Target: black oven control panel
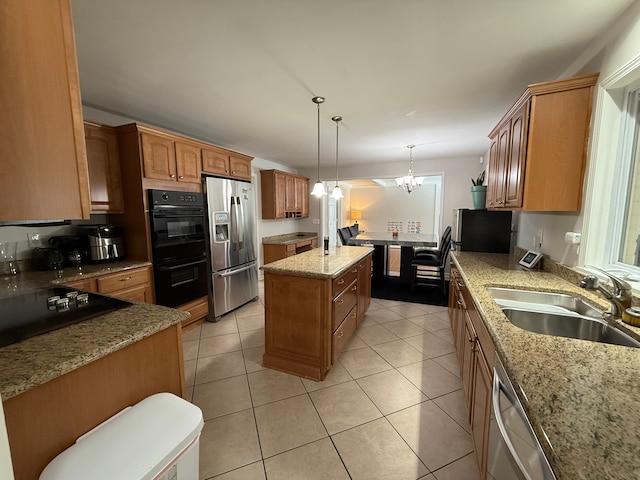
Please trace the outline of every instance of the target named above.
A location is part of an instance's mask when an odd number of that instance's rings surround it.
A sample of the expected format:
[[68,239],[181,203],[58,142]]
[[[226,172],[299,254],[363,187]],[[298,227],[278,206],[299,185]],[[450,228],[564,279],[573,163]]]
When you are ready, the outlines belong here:
[[170,191],[170,190],[149,189],[149,196],[151,209],[164,206],[171,207],[204,207],[204,198],[202,193],[198,192]]

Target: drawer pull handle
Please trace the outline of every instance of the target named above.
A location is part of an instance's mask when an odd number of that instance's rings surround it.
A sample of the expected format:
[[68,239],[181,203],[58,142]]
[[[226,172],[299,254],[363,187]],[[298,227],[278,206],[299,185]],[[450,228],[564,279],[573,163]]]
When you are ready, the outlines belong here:
[[177,178],[181,179],[184,179],[184,176],[180,176]]
[[177,176],[174,174],[170,174],[170,178],[174,178]]
[[463,303],[461,299],[460,298],[457,302],[458,305],[462,306]]
[[132,277],[130,276],[126,276],[128,277],[120,278],[119,281],[127,281],[132,279]]
[[357,317],[357,313],[355,311],[351,316],[351,318],[355,318]]
[[457,282],[457,286],[461,288],[465,286],[464,285],[462,282]]
[[353,288],[350,290],[355,291],[357,290],[357,286],[353,286],[355,287],[351,287]]
[[340,331],[337,336],[337,338],[342,338],[344,335],[344,331]]
[[344,303],[344,300],[341,299],[336,303],[340,306]]
[[473,343],[474,341],[475,340],[470,337],[468,339],[469,344],[470,343]]
[[352,270],[352,273],[357,273],[358,269],[357,271],[357,268],[356,268]]
[[345,283],[345,280],[343,279],[339,279],[337,283],[340,285]]

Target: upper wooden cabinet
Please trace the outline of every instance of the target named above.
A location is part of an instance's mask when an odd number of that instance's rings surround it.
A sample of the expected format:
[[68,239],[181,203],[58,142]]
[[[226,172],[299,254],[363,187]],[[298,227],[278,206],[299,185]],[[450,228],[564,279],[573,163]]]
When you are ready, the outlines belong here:
[[557,81],[530,85],[509,110],[489,135],[491,142],[486,206],[490,209],[516,209],[526,211],[580,211],[593,94],[598,75],[594,74]]
[[143,156],[144,172],[145,177],[159,180],[200,183],[200,173],[201,155],[200,150],[197,146],[160,135],[147,133],[141,133],[141,140]]
[[247,180],[251,180],[251,163],[252,157],[245,156],[237,153],[232,153],[227,150],[216,148],[204,148],[202,151],[202,172],[217,175]]
[[89,175],[91,202],[91,213],[122,213],[124,209],[121,181],[121,175],[117,136],[113,128],[107,126],[85,122],[84,126]]
[[3,133],[0,152],[3,164],[3,173],[0,177],[1,200],[0,205],[0,221],[26,220],[89,219],[90,210],[89,177],[87,164],[72,17],[68,0],[9,0],[0,2],[0,43],[3,47],[0,53],[0,129]]
[[309,211],[308,178],[276,170],[261,170],[262,214],[262,219],[301,218],[305,218],[309,216]]

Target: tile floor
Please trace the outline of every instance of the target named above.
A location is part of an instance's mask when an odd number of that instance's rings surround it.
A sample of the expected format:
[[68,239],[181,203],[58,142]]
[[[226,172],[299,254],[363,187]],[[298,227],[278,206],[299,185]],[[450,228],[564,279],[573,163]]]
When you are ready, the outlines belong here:
[[363,323],[337,363],[323,382],[316,382],[261,367],[261,360],[264,349],[264,309],[261,283],[260,298],[225,316],[217,323],[207,323],[183,335],[187,399],[202,408],[205,424],[200,441],[200,478],[222,480],[311,480],[315,479],[474,480],[479,479],[446,308],[434,306],[374,299]]

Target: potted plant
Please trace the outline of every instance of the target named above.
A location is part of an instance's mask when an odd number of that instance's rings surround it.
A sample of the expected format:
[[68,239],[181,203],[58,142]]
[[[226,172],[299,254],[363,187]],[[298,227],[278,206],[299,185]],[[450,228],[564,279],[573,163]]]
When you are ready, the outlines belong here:
[[475,179],[471,179],[472,183],[471,192],[472,196],[473,208],[476,209],[486,209],[486,193],[487,187],[484,183],[485,177],[485,170]]

